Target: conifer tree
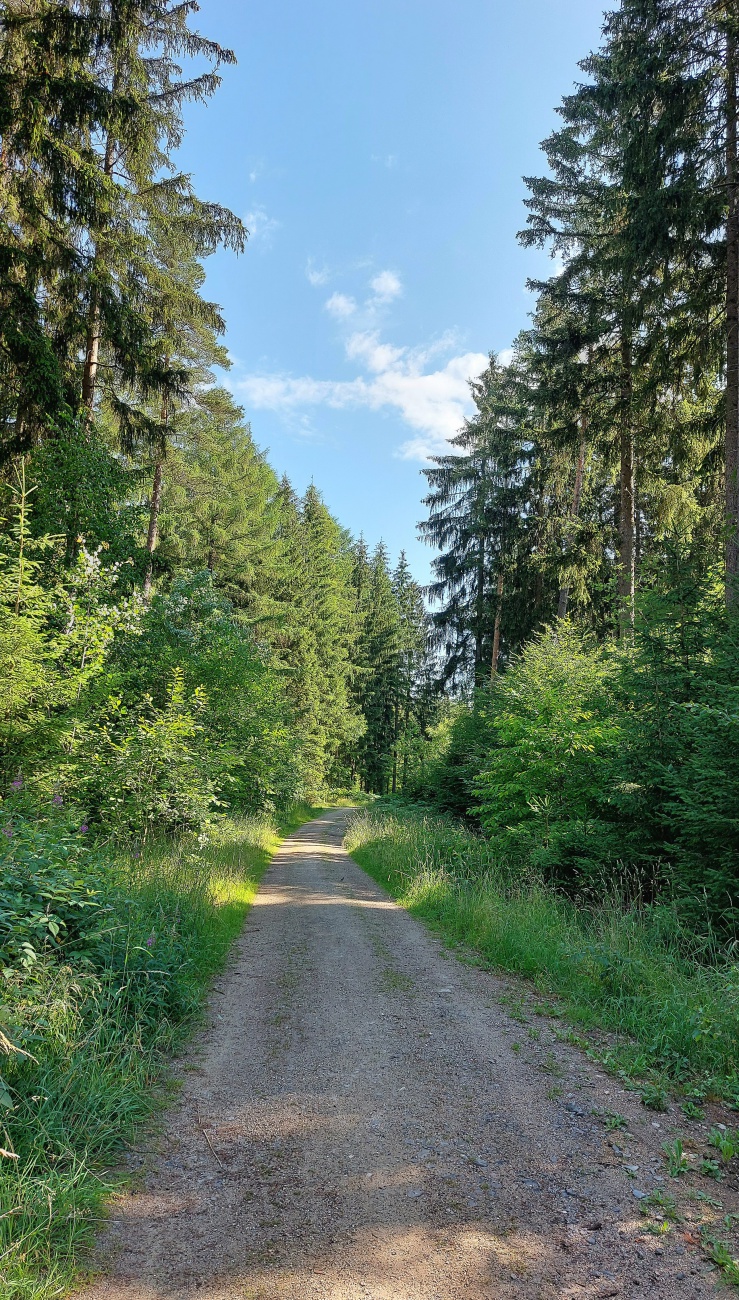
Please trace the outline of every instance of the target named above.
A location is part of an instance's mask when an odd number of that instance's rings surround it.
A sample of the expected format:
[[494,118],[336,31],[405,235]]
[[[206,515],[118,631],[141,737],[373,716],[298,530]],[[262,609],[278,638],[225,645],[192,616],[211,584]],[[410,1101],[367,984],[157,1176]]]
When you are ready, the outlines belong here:
[[410,767],[420,742],[425,738],[430,719],[428,691],[429,645],[430,626],[421,588],[412,576],[405,553],[401,551],[398,562],[392,576],[392,589],[397,612],[398,628],[398,661],[395,676],[393,763],[391,788],[393,793],[407,785]]
[[61,418],[75,403],[75,383],[70,371],[66,321],[76,310],[87,262],[81,234],[101,219],[105,198],[93,142],[94,135],[107,130],[115,114],[109,91],[98,83],[91,70],[101,32],[95,11],[88,3],[73,7],[56,0],[4,0],[0,8],[0,383],[2,394],[0,454],[5,458],[30,446],[50,420]]
[[160,520],[159,564],[169,571],[181,566],[193,570],[209,570],[215,582],[239,608],[243,609],[268,640],[268,623],[271,617],[271,587],[278,578],[283,559],[279,535],[278,481],[263,452],[256,448],[243,412],[226,389],[214,387],[199,393],[197,402],[177,413],[172,431]]
[[355,697],[364,720],[365,729],[358,746],[358,766],[365,789],[382,794],[387,792],[391,785],[398,725],[401,627],[386,547],[381,542],[368,559],[363,543],[354,556],[354,579],[361,624],[356,654],[357,666]]
[[428,593],[443,606],[432,614],[432,621],[446,650],[446,672],[450,680],[462,682],[470,675],[479,686],[498,668],[506,574],[514,564],[528,488],[527,456],[524,447],[525,413],[521,409],[520,388],[513,374],[491,357],[489,367],[471,386],[477,413],[450,444],[462,451],[434,459],[436,468],[423,471],[434,490],[424,501],[430,516],[419,525],[424,538],[443,552],[433,563],[435,578]]

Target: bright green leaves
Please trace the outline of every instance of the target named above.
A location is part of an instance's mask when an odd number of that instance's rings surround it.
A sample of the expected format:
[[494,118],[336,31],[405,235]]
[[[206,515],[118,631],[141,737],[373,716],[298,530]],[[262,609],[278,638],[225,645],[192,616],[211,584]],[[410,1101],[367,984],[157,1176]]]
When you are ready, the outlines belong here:
[[483,722],[487,742],[483,768],[475,782],[482,824],[490,834],[526,828],[546,846],[554,823],[585,823],[607,798],[612,772],[612,758],[619,745],[620,730],[612,702],[613,663],[596,645],[582,638],[570,624],[563,622],[532,639],[518,659],[484,699]]

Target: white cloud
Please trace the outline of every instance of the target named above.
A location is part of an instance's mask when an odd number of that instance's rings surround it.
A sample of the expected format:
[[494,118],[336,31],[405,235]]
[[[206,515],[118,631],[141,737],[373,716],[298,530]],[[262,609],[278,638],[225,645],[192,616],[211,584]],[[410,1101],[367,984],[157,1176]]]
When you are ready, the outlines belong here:
[[361,360],[365,362],[369,370],[375,373],[381,373],[393,367],[401,361],[406,350],[402,348],[397,348],[392,345],[380,343],[377,332],[358,332],[351,335],[346,344],[346,353],[349,358]]
[[244,219],[249,233],[250,242],[261,242],[266,248],[271,245],[274,233],[280,228],[281,222],[268,216],[267,212],[262,207],[257,207],[246,214]]
[[337,319],[343,320],[353,315],[356,310],[356,302],[350,297],[341,293],[336,292],[325,302],[325,309]]
[[375,301],[379,303],[389,303],[402,294],[402,284],[398,276],[391,271],[386,270],[379,273],[371,280],[370,285],[375,297]]
[[379,163],[389,170],[393,170],[397,166],[398,158],[397,154],[389,154],[383,155],[373,154],[371,157],[373,162]]
[[324,266],[320,268],[315,267],[312,259],[309,259],[306,268],[305,274],[309,282],[314,288],[326,284],[330,277],[330,273],[328,268]]
[[497,360],[500,365],[505,366],[509,366],[514,356],[514,350],[511,346],[507,348],[503,349],[497,354]]
[[232,385],[251,406],[293,414],[305,407],[323,405],[336,409],[360,407],[375,411],[395,410],[414,433],[413,437],[402,444],[397,453],[401,458],[423,460],[445,449],[446,443],[460,428],[472,408],[468,380],[481,372],[489,361],[485,354],[470,352],[452,356],[442,365],[429,369],[430,358],[439,347],[413,349],[382,343],[375,332],[351,334],[346,346],[347,356],[363,365],[364,373],[349,381],[323,380],[279,374],[259,374],[248,376]]

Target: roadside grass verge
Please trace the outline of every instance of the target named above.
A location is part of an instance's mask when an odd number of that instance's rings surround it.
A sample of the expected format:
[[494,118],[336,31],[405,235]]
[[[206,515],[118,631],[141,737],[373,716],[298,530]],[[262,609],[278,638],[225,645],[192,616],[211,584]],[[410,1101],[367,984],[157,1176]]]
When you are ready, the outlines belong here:
[[278,826],[266,815],[222,821],[208,844],[198,849],[190,840],[154,842],[137,856],[120,854],[108,866],[99,886],[102,922],[84,943],[63,958],[47,956],[24,969],[6,969],[0,984],[0,1021],[15,1043],[31,1055],[4,1055],[1,1068],[13,1105],[0,1111],[0,1145],[8,1154],[0,1158],[0,1294],[4,1300],[40,1300],[63,1294],[72,1282],[79,1257],[104,1213],[104,1202],[118,1176],[108,1173],[144,1121],[170,1097],[165,1062],[183,1043],[195,1023],[212,976],[219,971],[253,901],[261,877],[282,837],[323,810],[303,803],[289,811]]
[[616,1036],[590,1049],[599,1060],[626,1079],[648,1080],[657,1091],[667,1083],[696,1097],[720,1097],[739,1107],[739,968],[736,951],[691,935],[669,903],[648,906],[606,897],[594,905],[577,904],[532,879],[512,874],[496,858],[491,843],[454,823],[409,807],[383,805],[356,813],[349,826],[344,844],[354,859],[407,909],[452,942],[473,950],[489,965],[527,977],[542,996],[556,996],[570,1022]]

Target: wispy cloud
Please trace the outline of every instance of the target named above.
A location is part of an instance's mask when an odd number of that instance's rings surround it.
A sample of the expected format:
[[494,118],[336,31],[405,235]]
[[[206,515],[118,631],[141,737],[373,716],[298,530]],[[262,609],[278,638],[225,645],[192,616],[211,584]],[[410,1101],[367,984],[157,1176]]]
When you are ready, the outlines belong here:
[[398,276],[390,270],[385,270],[378,273],[370,282],[374,297],[374,302],[381,304],[389,303],[402,294],[403,290],[402,284]]
[[378,154],[373,154],[371,157],[373,162],[380,164],[389,170],[394,170],[398,162],[398,156],[395,154],[389,153],[384,155]]
[[305,271],[306,277],[311,285],[315,287],[321,286],[327,283],[330,277],[330,271],[326,266],[320,267],[315,266],[312,258],[309,258]]
[[356,312],[356,304],[353,298],[341,293],[336,292],[325,302],[325,309],[338,320],[346,320]]
[[281,227],[281,222],[269,216],[263,207],[257,207],[247,213],[244,219],[248,230],[251,243],[260,242],[266,247],[271,246],[275,232]]
[[419,348],[398,347],[384,342],[374,332],[355,332],[346,343],[347,357],[359,363],[363,372],[350,380],[326,380],[305,376],[297,377],[286,374],[253,374],[235,382],[233,386],[251,407],[296,415],[307,407],[324,406],[335,409],[361,407],[375,411],[396,411],[414,434],[401,444],[396,453],[401,458],[423,461],[444,450],[448,440],[458,431],[472,407],[468,381],[483,370],[487,362],[485,353],[467,352],[449,357],[443,365],[432,366],[432,358],[439,346]]

